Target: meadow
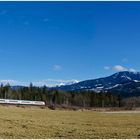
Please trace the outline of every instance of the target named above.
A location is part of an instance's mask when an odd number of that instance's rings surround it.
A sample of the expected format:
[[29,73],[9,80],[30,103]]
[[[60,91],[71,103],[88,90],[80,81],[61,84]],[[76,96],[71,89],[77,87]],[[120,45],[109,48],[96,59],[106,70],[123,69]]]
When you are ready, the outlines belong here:
[[39,108],[35,107],[30,107],[26,108],[13,106],[0,106],[0,138],[24,138],[79,138],[85,138],[83,139],[90,138],[139,138],[140,136],[140,113],[136,113],[130,112],[123,113],[115,112],[117,113],[109,112],[101,111],[101,112],[85,110],[84,111],[78,110],[80,111],[60,110],[51,110],[46,108],[44,109]]

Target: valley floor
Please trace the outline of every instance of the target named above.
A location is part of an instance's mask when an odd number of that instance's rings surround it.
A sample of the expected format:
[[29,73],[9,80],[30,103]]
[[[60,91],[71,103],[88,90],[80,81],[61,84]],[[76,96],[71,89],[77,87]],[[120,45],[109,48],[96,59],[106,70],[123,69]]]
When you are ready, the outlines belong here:
[[86,139],[87,138],[140,138],[140,112],[138,111],[134,111],[138,113],[136,113],[127,111],[123,111],[123,113],[120,111],[113,112],[99,111],[101,112],[94,111],[90,111],[86,110],[82,111],[74,111],[58,110],[42,109],[34,107],[30,107],[26,108],[11,106],[0,106],[0,138],[82,138]]

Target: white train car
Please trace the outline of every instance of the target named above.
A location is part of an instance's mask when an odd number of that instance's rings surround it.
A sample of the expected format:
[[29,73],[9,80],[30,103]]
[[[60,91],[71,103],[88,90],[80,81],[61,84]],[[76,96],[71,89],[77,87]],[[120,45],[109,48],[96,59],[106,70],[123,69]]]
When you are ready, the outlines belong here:
[[28,105],[37,105],[44,106],[45,104],[45,102],[41,101],[33,101],[25,100],[21,100],[7,99],[0,99],[0,104],[15,104]]

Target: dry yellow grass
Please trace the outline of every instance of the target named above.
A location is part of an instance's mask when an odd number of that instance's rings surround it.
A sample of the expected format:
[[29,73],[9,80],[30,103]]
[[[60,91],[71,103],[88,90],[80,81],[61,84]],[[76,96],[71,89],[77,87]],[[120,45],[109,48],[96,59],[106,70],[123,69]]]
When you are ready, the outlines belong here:
[[140,134],[140,113],[113,113],[115,114],[109,113],[90,111],[75,111],[55,110],[43,109],[32,107],[34,108],[25,108],[17,107],[11,106],[13,107],[8,107],[0,106],[0,138],[137,138]]

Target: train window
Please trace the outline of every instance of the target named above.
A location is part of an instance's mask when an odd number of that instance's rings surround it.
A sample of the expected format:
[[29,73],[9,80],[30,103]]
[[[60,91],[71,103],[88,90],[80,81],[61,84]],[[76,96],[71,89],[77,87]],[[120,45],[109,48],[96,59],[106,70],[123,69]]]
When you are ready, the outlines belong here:
[[42,105],[40,104],[44,105],[44,102],[35,101],[34,103],[37,104],[39,104]]
[[41,103],[36,101],[35,101],[34,103]]
[[9,100],[9,102],[19,102],[14,100],[13,100]]
[[5,100],[0,100],[0,101],[5,102]]
[[32,102],[25,101],[20,102],[23,103],[30,103]]

